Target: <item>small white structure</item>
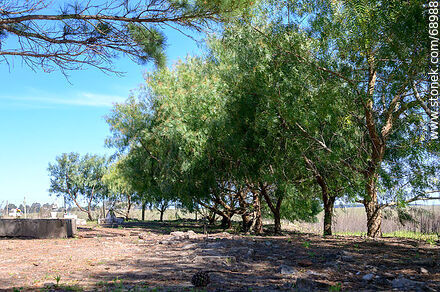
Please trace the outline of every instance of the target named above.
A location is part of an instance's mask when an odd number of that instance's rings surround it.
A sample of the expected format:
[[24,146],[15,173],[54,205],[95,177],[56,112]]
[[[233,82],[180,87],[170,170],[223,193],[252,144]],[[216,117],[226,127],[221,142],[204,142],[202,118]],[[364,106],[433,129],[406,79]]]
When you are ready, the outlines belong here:
[[77,215],[69,213],[65,213],[63,217],[65,219],[74,219],[76,221],[76,225],[79,226],[85,225],[87,224],[85,219],[79,219]]
[[52,205],[52,209],[50,213],[51,213],[51,217],[52,219],[56,219],[57,217],[57,213],[58,207],[56,203],[53,203]]
[[16,208],[17,209],[11,209],[8,215],[11,217],[15,218],[19,218],[23,215],[20,209]]
[[102,218],[98,219],[98,224],[120,224],[124,222],[124,220],[125,219],[116,217],[113,210],[109,210],[106,216],[106,218]]
[[63,219],[78,219],[77,215],[69,213],[65,213],[63,217],[65,218]]

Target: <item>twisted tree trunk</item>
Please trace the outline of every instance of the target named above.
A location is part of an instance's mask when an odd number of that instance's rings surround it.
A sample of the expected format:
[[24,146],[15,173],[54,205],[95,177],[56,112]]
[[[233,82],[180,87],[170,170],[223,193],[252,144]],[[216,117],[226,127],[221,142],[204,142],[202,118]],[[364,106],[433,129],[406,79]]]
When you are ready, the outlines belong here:
[[244,190],[240,190],[242,191],[237,192],[240,208],[239,212],[241,213],[242,221],[242,231],[246,233],[247,231],[248,233],[253,223],[253,221],[249,213],[249,205],[246,201],[246,193]]
[[255,233],[259,235],[263,234],[263,226],[261,210],[261,196],[258,192],[254,192],[253,195],[254,218],[254,225],[253,229]]
[[328,235],[332,235],[332,221],[334,206],[334,204],[336,197],[331,195],[328,186],[326,177],[320,172],[313,161],[309,159],[306,155],[302,155],[308,167],[313,173],[317,182],[321,189],[322,198],[324,206],[324,227],[323,225],[324,232],[324,236]]
[[384,157],[386,141],[393,127],[393,114],[400,98],[401,98],[399,94],[396,95],[390,103],[389,107],[385,115],[386,119],[381,131],[382,132],[378,132],[376,127],[373,97],[376,84],[377,74],[375,67],[375,58],[371,51],[367,58],[369,66],[369,72],[368,89],[367,91],[368,97],[365,108],[365,119],[369,137],[369,141],[371,142],[371,159],[367,168],[364,174],[367,182],[366,185],[366,195],[363,200],[367,217],[367,236],[372,237],[382,236],[381,231],[382,212],[378,202],[376,185],[377,183],[378,175],[377,171]]
[[202,206],[208,209],[222,217],[221,223],[221,227],[227,229],[231,227],[232,226],[231,217],[235,214],[230,210],[220,210],[217,206],[217,202],[214,207],[207,204],[200,200],[200,201],[197,202]]
[[227,229],[231,228],[232,224],[230,216],[228,216],[225,214],[222,215],[221,226],[222,228]]
[[378,237],[382,236],[381,228],[382,218],[382,211],[380,206],[378,202],[376,182],[377,174],[373,174],[369,179],[367,183],[366,188],[367,197],[363,201],[364,206],[366,211],[367,219],[367,237]]
[[260,183],[260,189],[261,193],[268,205],[273,214],[274,218],[274,233],[277,234],[281,234],[281,206],[283,199],[284,198],[280,197],[276,198],[276,204],[273,203],[272,200],[267,192],[266,186],[262,183]]
[[332,223],[334,207],[335,197],[326,195],[325,197],[323,193],[324,209],[324,236],[328,235],[332,235]]
[[207,217],[209,224],[210,225],[214,225],[216,220],[216,213],[211,211],[209,213],[208,211],[208,215]]

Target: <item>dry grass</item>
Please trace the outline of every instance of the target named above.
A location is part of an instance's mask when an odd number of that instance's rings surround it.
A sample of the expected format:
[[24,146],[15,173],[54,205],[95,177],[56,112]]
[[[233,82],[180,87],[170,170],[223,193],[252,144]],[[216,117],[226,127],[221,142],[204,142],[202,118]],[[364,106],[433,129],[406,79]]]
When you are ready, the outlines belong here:
[[[389,210],[385,212],[382,224],[382,230],[385,235],[400,237],[407,237],[414,238],[414,234],[425,235],[437,235],[440,231],[440,205],[433,205],[431,206],[421,206],[413,207],[410,212],[414,220],[406,222],[402,225],[399,221],[395,210]],[[364,234],[367,230],[366,223],[366,215],[363,207],[355,207],[353,208],[339,208],[335,209],[333,225],[333,229],[335,233],[343,234],[358,235]],[[302,231],[315,233],[319,234],[323,232],[323,213],[318,215],[318,222],[314,223],[297,223],[289,224],[292,228],[297,228]]]

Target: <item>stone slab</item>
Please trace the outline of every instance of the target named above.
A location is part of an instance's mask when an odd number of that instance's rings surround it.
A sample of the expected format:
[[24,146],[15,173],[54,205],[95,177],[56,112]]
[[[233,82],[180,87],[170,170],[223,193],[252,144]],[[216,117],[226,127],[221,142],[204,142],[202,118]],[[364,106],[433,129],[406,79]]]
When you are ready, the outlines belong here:
[[0,237],[13,237],[36,238],[64,238],[73,237],[76,233],[77,229],[75,220],[71,219],[0,219]]

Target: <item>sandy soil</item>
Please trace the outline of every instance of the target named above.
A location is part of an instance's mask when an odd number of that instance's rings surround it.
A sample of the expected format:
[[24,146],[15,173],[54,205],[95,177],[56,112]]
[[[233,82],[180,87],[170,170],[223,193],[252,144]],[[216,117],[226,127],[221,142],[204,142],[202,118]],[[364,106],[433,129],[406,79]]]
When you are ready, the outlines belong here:
[[[341,290],[380,291],[440,291],[440,247],[411,240],[391,239],[369,240],[357,237],[323,237],[307,234],[292,234],[262,237],[235,235],[223,233],[176,236],[159,232],[157,228],[131,226],[130,228],[108,228],[96,227],[79,229],[77,238],[44,240],[1,238],[0,243],[0,290],[12,291],[21,286],[22,291],[47,290],[61,291],[76,288],[88,291],[108,291],[123,287],[122,290],[147,291],[153,287],[159,287],[158,291],[191,291],[193,287],[190,282],[193,273],[204,270],[215,270],[211,274],[211,282],[206,291],[296,291],[326,291],[338,286]],[[174,229],[171,225],[166,232]],[[59,286],[55,286],[58,278]]]

